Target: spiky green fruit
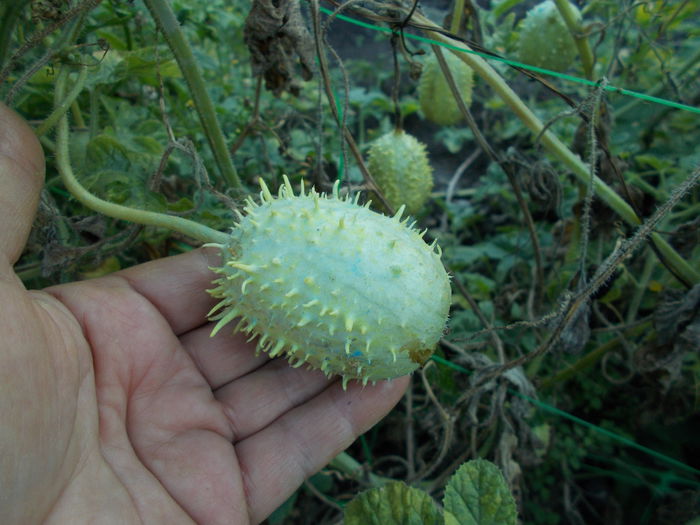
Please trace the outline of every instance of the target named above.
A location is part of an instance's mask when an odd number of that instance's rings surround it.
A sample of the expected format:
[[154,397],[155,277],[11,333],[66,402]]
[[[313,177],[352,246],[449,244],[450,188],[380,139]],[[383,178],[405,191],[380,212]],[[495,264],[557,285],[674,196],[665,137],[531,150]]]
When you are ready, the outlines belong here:
[[405,204],[406,210],[409,214],[416,214],[428,198],[433,185],[432,169],[429,163],[425,146],[414,137],[401,130],[394,130],[376,139],[370,147],[368,154],[368,168],[382,191],[389,204],[395,209]]
[[308,365],[325,373],[342,375],[344,387],[351,378],[366,382],[397,377],[412,372],[429,358],[445,328],[451,296],[449,281],[435,243],[428,247],[419,233],[400,219],[402,209],[393,218],[378,214],[352,200],[339,198],[337,183],[330,198],[313,191],[295,196],[287,177],[276,199],[262,182],[261,205],[249,200],[227,243],[221,246],[223,265],[213,270],[220,275],[210,293],[221,300],[208,316],[217,321],[212,336],[234,319],[241,318],[235,328],[258,338],[257,348],[272,356],[285,355],[293,366]]
[[[442,125],[453,125],[462,120],[463,116],[435,55],[431,55],[424,64],[419,83],[418,92],[420,106],[426,118],[434,123]],[[461,95],[467,107],[471,104],[473,84],[473,70],[451,52],[444,52],[443,55],[450,70]]]
[[[552,0],[547,0],[530,9],[521,24],[518,40],[518,60],[523,63],[559,72],[567,70],[572,64],[577,54],[576,44],[559,11]],[[572,5],[572,7],[580,21],[581,15],[577,8]]]

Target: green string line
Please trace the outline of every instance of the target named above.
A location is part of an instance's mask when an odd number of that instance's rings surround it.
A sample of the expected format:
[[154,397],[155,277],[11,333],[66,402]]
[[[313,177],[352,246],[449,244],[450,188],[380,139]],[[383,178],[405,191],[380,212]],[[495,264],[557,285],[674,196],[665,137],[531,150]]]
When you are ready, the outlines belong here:
[[[696,469],[677,460],[635,442],[635,441],[598,426],[555,407],[549,404],[523,394],[512,389],[508,389],[509,392],[529,402],[540,409],[571,421],[579,425],[583,426],[619,443],[642,452],[664,462],[694,475],[700,475],[700,470]],[[435,355],[430,358],[437,363],[444,365],[466,374],[471,374],[470,370]],[[700,487],[700,483],[680,478],[683,482]]]
[[[404,33],[406,38],[440,46],[457,51],[471,53],[487,60],[493,60],[532,71],[589,86],[598,87],[598,82],[562,73],[557,72],[511,60],[472,50],[466,50],[430,39],[419,35]],[[628,96],[678,109],[700,114],[700,107],[692,106],[623,88],[612,85],[608,85],[602,88],[606,91]],[[381,32],[399,34],[396,30],[386,27],[382,27],[343,15],[337,15],[336,18],[361,27]],[[329,15],[334,11],[321,7],[321,11]]]

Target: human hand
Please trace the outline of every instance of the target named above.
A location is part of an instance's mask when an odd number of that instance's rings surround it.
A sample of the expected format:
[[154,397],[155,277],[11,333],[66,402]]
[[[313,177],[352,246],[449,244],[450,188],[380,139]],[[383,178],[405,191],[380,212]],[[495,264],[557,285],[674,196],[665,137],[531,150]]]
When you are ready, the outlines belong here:
[[54,287],[41,291],[27,291],[12,269],[26,242],[43,180],[43,153],[31,129],[16,115],[0,104],[0,378],[0,520],[3,524],[58,523],[163,523],[244,524],[261,522],[303,482],[388,412],[400,398],[407,385],[406,377],[363,388],[353,381],[344,392],[337,381],[327,379],[319,372],[290,368],[286,361],[257,356],[241,335],[220,334],[210,339],[205,314],[214,303],[205,291],[213,277],[207,266],[215,264],[216,254],[206,249],[144,264],[98,279]]

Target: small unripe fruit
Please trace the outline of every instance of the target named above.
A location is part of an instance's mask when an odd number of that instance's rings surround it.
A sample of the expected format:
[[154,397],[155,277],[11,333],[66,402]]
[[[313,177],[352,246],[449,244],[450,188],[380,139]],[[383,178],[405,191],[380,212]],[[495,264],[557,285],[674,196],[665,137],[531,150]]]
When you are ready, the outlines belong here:
[[[419,101],[422,111],[427,119],[439,125],[452,125],[458,123],[463,117],[457,102],[435,55],[431,55],[425,62],[421,75],[418,88]],[[445,51],[443,55],[450,70],[464,102],[467,107],[471,104],[473,84],[473,70],[451,52]]]
[[306,365],[343,378],[343,386],[352,378],[366,382],[397,377],[412,372],[429,358],[445,328],[451,297],[450,284],[435,244],[428,246],[420,234],[400,220],[402,209],[392,218],[374,212],[352,200],[338,198],[338,184],[329,198],[313,191],[295,196],[287,177],[276,199],[262,182],[261,205],[250,199],[227,244],[219,245],[223,258],[222,267],[212,269],[220,275],[210,293],[221,301],[210,313],[210,319],[217,320],[212,336],[228,323],[239,317],[236,328],[258,338],[257,348],[272,356],[285,355],[293,366]]
[[[552,0],[546,0],[530,10],[521,24],[518,45],[518,60],[523,63],[559,72],[567,70],[572,64],[577,54],[576,44],[559,11]],[[572,5],[579,20],[581,16],[578,9]]]
[[410,214],[416,214],[428,198],[433,185],[432,169],[429,163],[425,146],[414,137],[401,130],[394,130],[376,139],[370,147],[368,154],[368,168],[389,204],[395,209],[405,204],[406,211]]

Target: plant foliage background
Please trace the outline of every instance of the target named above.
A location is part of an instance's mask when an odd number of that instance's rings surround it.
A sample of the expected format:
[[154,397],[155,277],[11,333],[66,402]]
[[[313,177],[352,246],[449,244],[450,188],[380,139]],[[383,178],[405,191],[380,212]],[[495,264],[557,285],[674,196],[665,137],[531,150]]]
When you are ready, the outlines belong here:
[[[391,130],[400,114],[404,128],[427,145],[436,180],[432,197],[417,219],[442,246],[455,291],[449,331],[432,362],[414,376],[411,390],[393,413],[348,450],[357,466],[335,462],[308,482],[268,520],[273,524],[337,524],[348,501],[361,490],[394,479],[424,490],[441,502],[447,478],[467,459],[486,458],[500,466],[524,523],[682,524],[700,515],[700,387],[700,285],[679,272],[644,238],[628,256],[615,258],[616,250],[637,231],[597,196],[542,144],[483,79],[476,78],[471,109],[474,125],[437,126],[425,120],[417,100],[417,76],[431,46],[410,36],[423,34],[408,19],[411,2],[348,2],[343,14],[385,30],[362,27],[329,15],[341,2],[306,2],[172,0],[171,5],[201,71],[242,187],[227,184],[202,128],[191,89],[149,11],[139,0],[19,0],[0,4],[0,97],[38,128],[48,161],[47,181],[30,243],[16,269],[29,288],[93,277],[144,261],[191,249],[197,244],[179,235],[111,220],[84,208],[67,194],[52,163],[53,91],[57,76],[88,69],[84,88],[71,106],[71,163],[86,188],[105,199],[130,206],[184,215],[223,231],[234,218],[233,210],[261,176],[275,187],[284,173],[325,190],[339,176],[351,190],[372,189],[342,132],[343,124],[363,155],[372,140]],[[696,0],[578,1],[583,17],[580,37],[588,43],[594,61],[588,69],[579,56],[565,73],[592,81],[590,85],[547,74],[537,79],[503,62],[489,61],[524,103],[632,207],[640,222],[663,210],[653,229],[691,270],[700,271],[700,195],[692,180],[700,159],[700,67],[700,3]],[[420,4],[425,16],[447,28],[457,12],[462,13],[457,32],[481,50],[516,60],[520,20],[535,3],[527,0],[425,1]],[[685,109],[624,95],[604,86],[623,88],[691,106]],[[277,22],[263,17],[264,7],[287,10]],[[584,293],[600,269],[609,271],[604,280]],[[671,210],[661,208],[670,198],[678,201]]]

